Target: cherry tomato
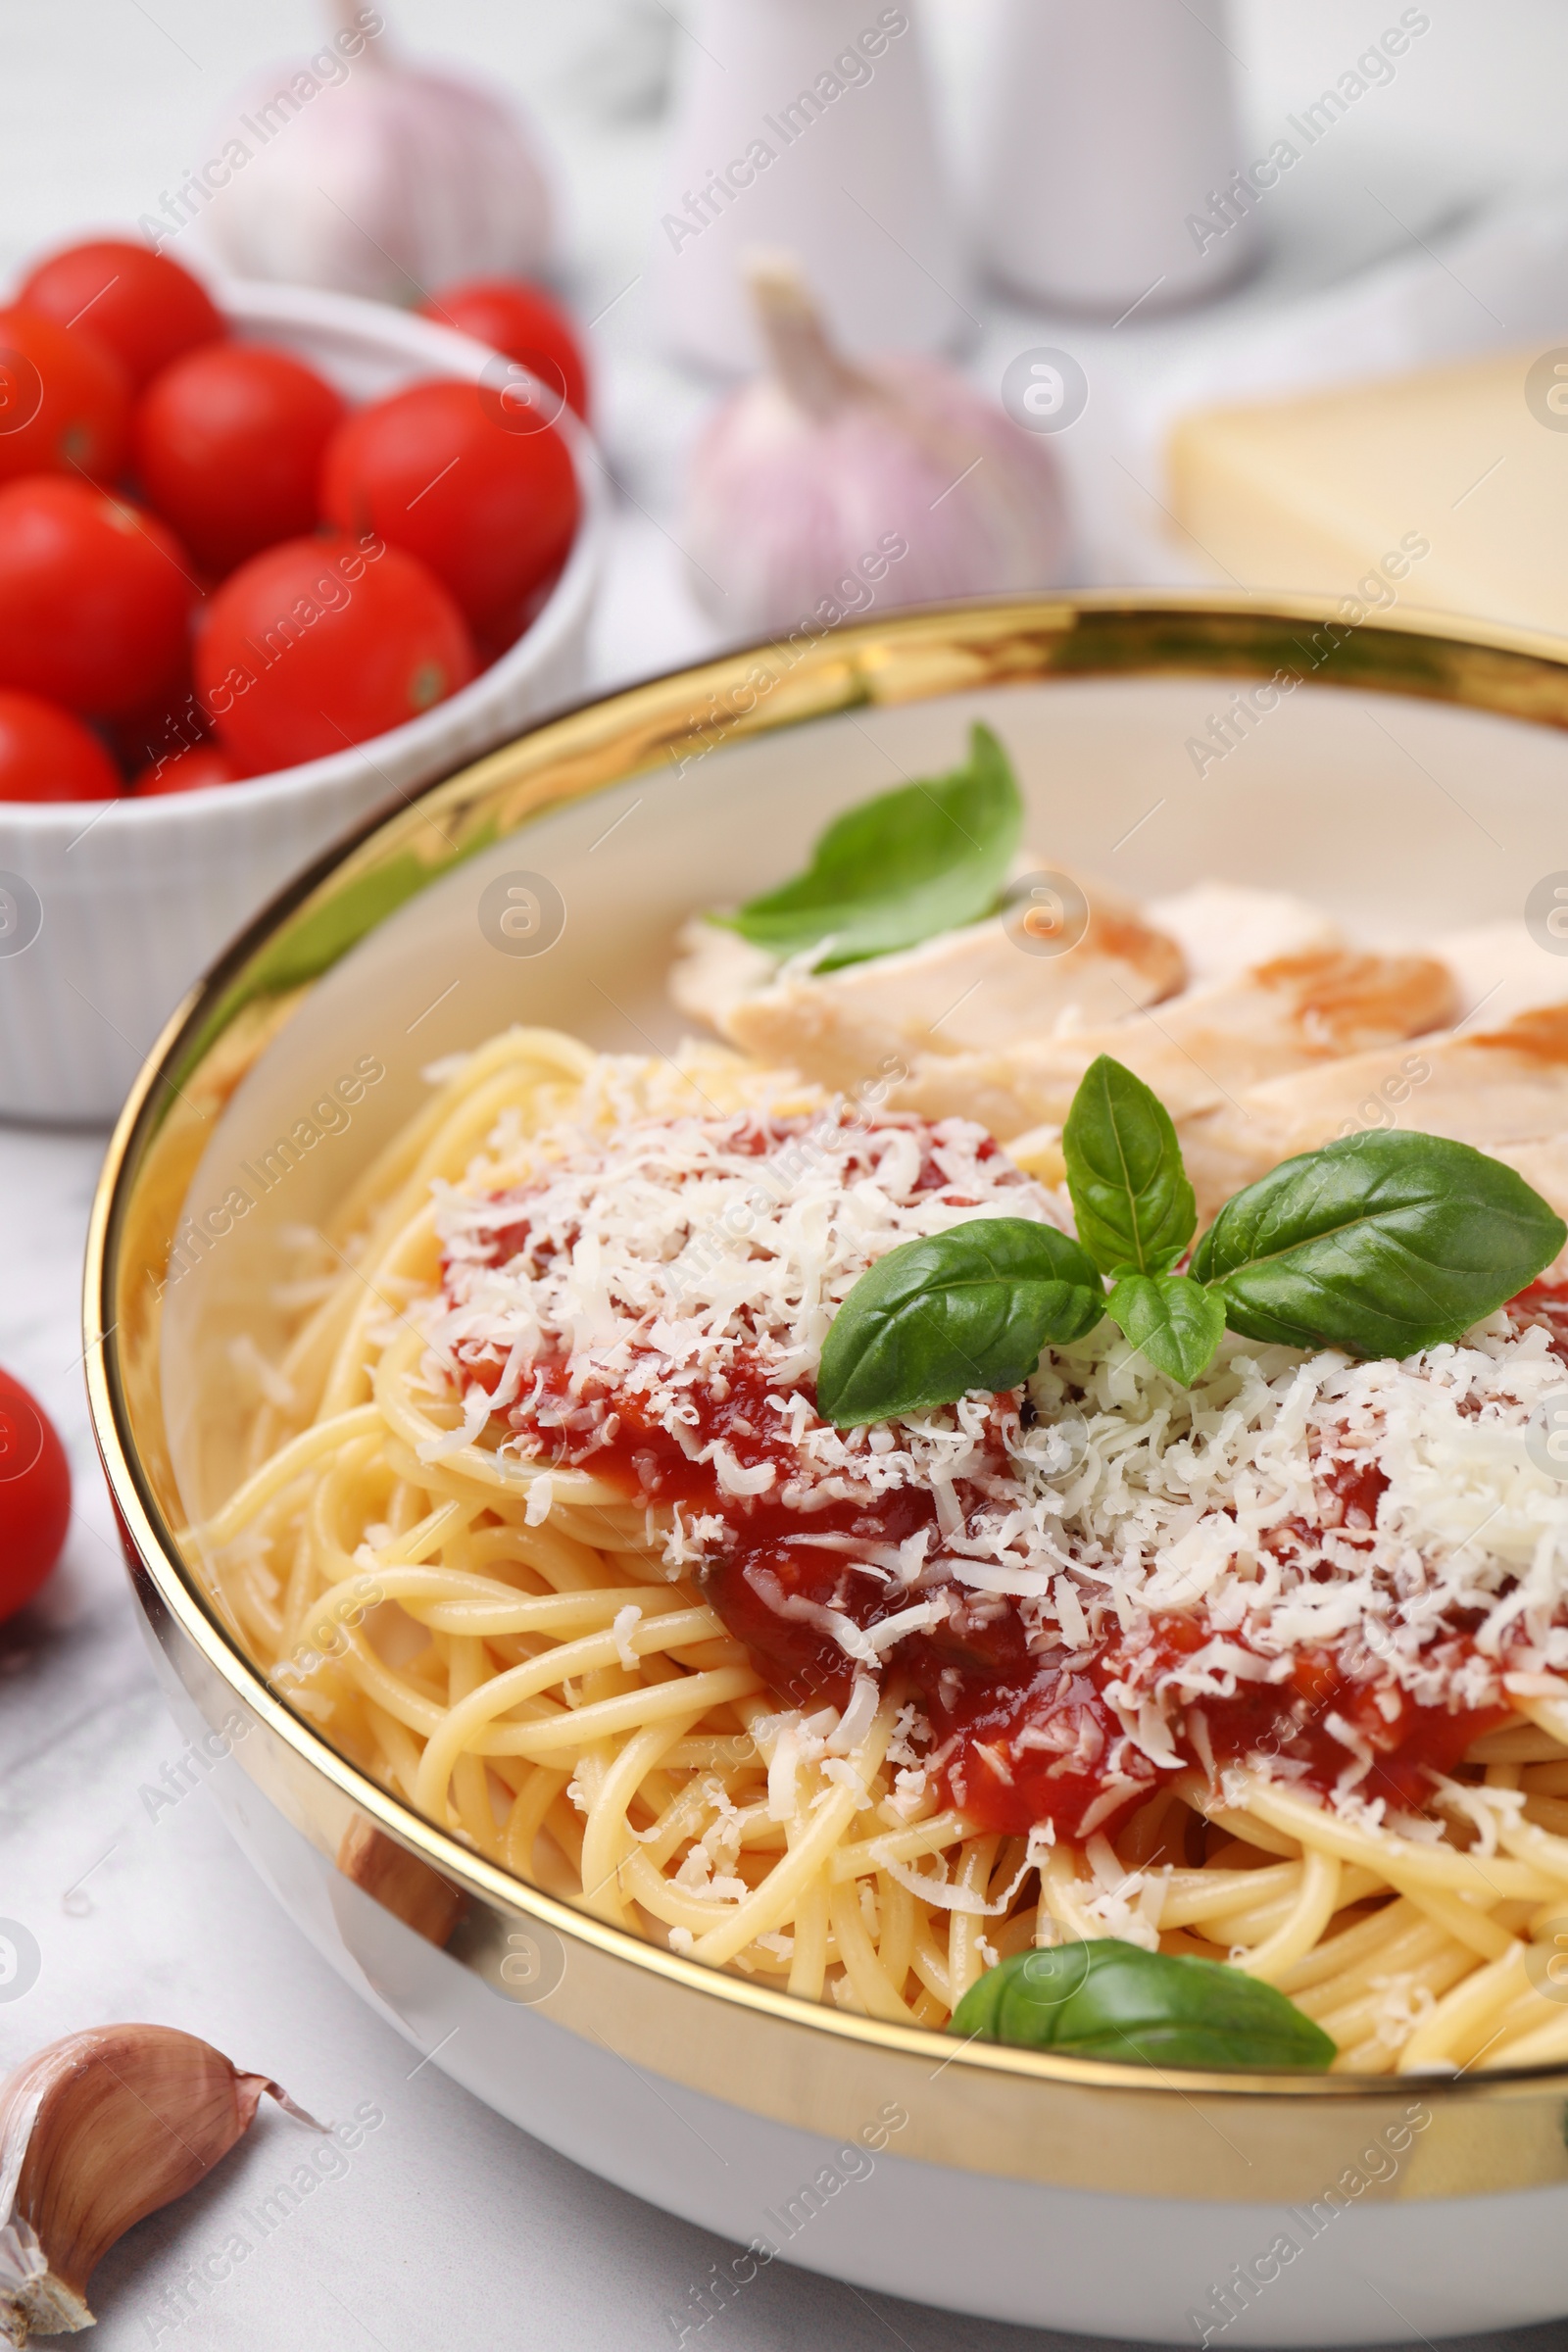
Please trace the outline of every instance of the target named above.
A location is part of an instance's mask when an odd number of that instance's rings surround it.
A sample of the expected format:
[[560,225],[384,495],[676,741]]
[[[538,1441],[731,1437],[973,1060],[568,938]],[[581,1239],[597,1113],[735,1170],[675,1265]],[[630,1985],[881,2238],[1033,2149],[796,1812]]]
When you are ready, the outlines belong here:
[[547,601],[554,582],[554,575],[543,580],[524,600],[473,627],[472,633],[480,669],[488,667],[518,639],[537,616]]
[[137,242],[105,238],[69,247],[39,263],[24,281],[19,300],[112,353],[123,368],[133,392],[183,352],[226,336],[226,324],[200,282],[176,263]]
[[102,801],[119,797],[122,788],[119,771],[101,740],[66,710],[33,694],[0,687],[0,802]]
[[195,644],[197,692],[225,750],[251,774],[333,754],[407,722],[468,681],[476,667],[471,640],[454,600],[422,564],[377,540],[329,535],[289,541],[250,559],[213,595]]
[[161,372],[143,393],[132,417],[132,452],[136,474],[147,499],[176,527],[201,564],[220,574],[267,546],[310,532],[318,517],[317,491],[324,446],[346,414],[345,403],[328,383],[289,354],[271,347],[224,342],[189,353]]
[[172,533],[156,518],[124,501],[72,480],[40,475],[0,486],[0,682],[63,703],[79,712],[111,715],[135,710],[176,679],[187,657],[189,615],[196,594],[189,559]]
[[124,772],[136,778],[146,766],[165,767],[181,753],[206,743],[208,732],[207,716],[197,699],[187,661],[174,679],[129,711],[118,713],[104,724],[111,746]]
[[586,421],[589,412],[587,373],[582,350],[567,313],[540,288],[519,278],[494,277],[466,280],[444,289],[418,307],[421,315],[453,327],[519,363]]
[[238,781],[244,772],[227,753],[217,744],[199,743],[169,758],[149,763],[133,780],[130,791],[142,798],[179,793]]
[[68,331],[38,312],[17,304],[0,311],[0,480],[42,471],[66,472],[111,482],[122,471],[127,449],[130,397],[125,374],[112,353]]
[[410,386],[350,416],[329,443],[322,473],[322,510],[328,519],[356,535],[369,531],[423,562],[447,586],[472,626],[487,632],[500,629],[561,566],[571,544],[580,509],[575,475],[565,444],[550,425],[514,429],[493,391],[443,379]]
[[53,1568],[64,1545],[71,1515],[71,1477],[64,1449],[50,1421],[24,1387],[0,1370],[0,1622],[11,1617],[30,1600]]

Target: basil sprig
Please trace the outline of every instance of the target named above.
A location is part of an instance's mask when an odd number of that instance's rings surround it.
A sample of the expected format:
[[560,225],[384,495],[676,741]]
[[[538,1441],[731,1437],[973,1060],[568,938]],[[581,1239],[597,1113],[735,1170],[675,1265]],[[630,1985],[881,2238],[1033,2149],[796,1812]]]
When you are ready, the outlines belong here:
[[1145,2065],[1211,2070],[1326,2070],[1336,2053],[1334,2040],[1276,1988],[1216,1961],[1149,1951],[1113,1937],[1016,1953],[986,1973],[961,1998],[949,2032],[1076,2056]]
[[824,1417],[843,1427],[949,1402],[971,1390],[998,1392],[1017,1386],[1035,1369],[1045,1345],[1080,1337],[1099,1321],[1106,1306],[1099,1271],[1078,1244],[1050,1225],[1018,1218],[982,1218],[890,1251],[855,1285],[828,1332],[817,1375],[817,1404]]
[[1103,1303],[1105,1312],[1149,1362],[1186,1385],[1192,1385],[1212,1360],[1226,1327],[1226,1308],[1218,1296],[1188,1276],[1171,1274],[1154,1277],[1133,1274],[1118,1279]]
[[1113,1058],[1102,1054],[1089,1068],[1076,1091],[1062,1138],[1067,1182],[1080,1238],[1102,1271],[1113,1279],[1104,1310],[1153,1366],[1187,1385],[1196,1380],[1210,1361],[1225,1328],[1224,1310],[1190,1278],[1171,1272],[1197,1228],[1196,1203],[1171,1116],[1150,1088]]
[[1103,1054],[1091,1064],[1076,1090],[1062,1137],[1068,1186],[1081,1242],[1104,1273],[1158,1276],[1169,1272],[1191,1240],[1197,1224],[1195,1199],[1171,1117],[1151,1089],[1122,1065]]
[[734,915],[710,917],[784,959],[830,940],[816,968],[827,970],[913,945],[944,931],[979,920],[994,911],[1022,833],[1023,806],[1006,753],[988,726],[972,726],[968,761],[945,777],[915,783],[861,803],[835,820],[818,838],[807,871],[747,903]]
[[1226,1322],[1248,1337],[1298,1347],[1336,1347],[1357,1357],[1401,1356],[1457,1339],[1528,1284],[1563,1249],[1568,1227],[1516,1172],[1467,1145],[1431,1136],[1388,1130],[1361,1133],[1285,1162],[1227,1202],[1198,1248],[1191,1270],[1222,1300]]
[[1517,1173],[1467,1145],[1395,1129],[1357,1135],[1287,1161],[1229,1200],[1194,1251],[1187,1274],[1172,1270],[1192,1238],[1197,1210],[1171,1119],[1151,1090],[1121,1065],[1102,1055],[1082,1080],[1063,1132],[1063,1155],[1081,1242],[1028,1219],[980,1219],[891,1251],[850,1291],[826,1339],[818,1384],[818,1409],[843,1426],[950,1403],[971,1390],[1004,1392],[1030,1376],[1044,1348],[1081,1337],[1107,1314],[1155,1368],[1190,1386],[1208,1365],[1226,1327],[1262,1342],[1396,1358],[1453,1341],[1525,1288],[1568,1244],[1568,1226]]

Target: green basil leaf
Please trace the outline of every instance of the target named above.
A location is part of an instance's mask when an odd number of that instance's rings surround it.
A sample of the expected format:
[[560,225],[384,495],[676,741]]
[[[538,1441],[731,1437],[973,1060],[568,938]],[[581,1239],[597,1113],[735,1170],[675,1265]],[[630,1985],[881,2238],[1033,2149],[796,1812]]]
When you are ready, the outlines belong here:
[[1082,1244],[1104,1273],[1160,1275],[1172,1268],[1196,1228],[1196,1204],[1170,1115],[1150,1088],[1113,1058],[1102,1054],[1085,1073],[1071,1104],[1062,1139],[1068,1186]]
[[1252,1338],[1303,1348],[1336,1347],[1357,1357],[1401,1356],[1458,1338],[1522,1289],[1563,1249],[1568,1227],[1517,1173],[1469,1146],[1407,1130],[1364,1132],[1286,1161],[1228,1201],[1204,1236],[1193,1260],[1193,1273],[1220,1293],[1231,1327]]
[[1078,1244],[1049,1225],[1018,1218],[979,1218],[935,1237],[905,1244],[884,1256],[856,1283],[838,1310],[822,1351],[817,1380],[817,1405],[824,1418],[840,1426],[873,1422],[950,1402],[970,1391],[1001,1392],[1017,1386],[1036,1368],[1044,1345],[1079,1338],[1102,1318],[1105,1301],[1100,1274]]
[[829,939],[832,945],[816,968],[827,970],[916,944],[938,933],[976,921],[994,910],[1021,835],[1024,809],[1007,755],[989,727],[974,725],[967,763],[946,776],[910,785],[862,803],[835,820],[817,840],[807,872],[751,901],[732,916],[710,916],[785,959]]
[[1327,2069],[1336,2054],[1335,2041],[1276,1988],[1217,1961],[1148,1951],[1112,1937],[1015,1954],[987,1972],[962,1997],[948,2031],[1065,2054],[1161,2067],[1279,2070]]
[[1105,1303],[1105,1312],[1156,1369],[1189,1387],[1209,1365],[1225,1330],[1226,1316],[1223,1298],[1187,1275],[1128,1276],[1116,1281]]

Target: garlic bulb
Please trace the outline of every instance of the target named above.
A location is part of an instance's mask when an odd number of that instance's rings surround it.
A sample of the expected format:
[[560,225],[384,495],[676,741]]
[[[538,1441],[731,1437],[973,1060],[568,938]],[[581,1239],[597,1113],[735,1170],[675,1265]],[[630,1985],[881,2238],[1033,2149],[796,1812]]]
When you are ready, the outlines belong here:
[[248,2130],[265,2091],[300,2120],[312,2123],[268,2077],[240,2073],[213,2046],[175,2030],[146,2025],[122,2025],[83,2032],[51,2044],[24,2064],[0,2089],[0,2342],[23,2347],[30,2335],[75,2331],[95,2324],[84,2299],[88,2278],[101,2257],[135,2222],[195,2186]]
[[538,273],[547,256],[551,201],[531,138],[513,106],[493,89],[402,59],[392,50],[381,12],[338,0],[334,34],[310,60],[271,70],[250,84],[213,138],[213,161],[191,176],[179,197],[201,202],[205,238],[219,261],[242,276],[293,282],[390,301],[416,300],[459,276]]
[[924,358],[902,355],[851,366],[831,347],[811,298],[787,256],[755,259],[748,272],[772,368],[727,400],[709,426],[691,465],[683,539],[699,600],[734,633],[789,629],[812,619],[830,624],[871,606],[1054,585],[1062,579],[1069,546],[1064,505],[1054,457],[951,368]]

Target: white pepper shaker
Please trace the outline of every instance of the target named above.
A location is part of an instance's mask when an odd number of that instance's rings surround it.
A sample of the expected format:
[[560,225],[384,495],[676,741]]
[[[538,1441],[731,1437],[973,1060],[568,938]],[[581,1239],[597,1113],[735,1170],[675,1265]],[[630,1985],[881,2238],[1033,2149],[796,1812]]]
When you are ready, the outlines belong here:
[[1257,212],[1267,193],[1247,172],[1233,96],[1234,46],[1225,0],[1003,0],[989,68],[982,150],[979,237],[982,256],[1001,280],[1035,300],[1118,318],[1131,306],[1148,312],[1215,295],[1252,262],[1258,249]]
[[792,253],[816,292],[836,341],[853,352],[944,347],[971,331],[956,215],[936,143],[924,64],[909,0],[704,0],[681,46],[681,84],[648,272],[654,311],[667,347],[683,358],[727,373],[753,370],[762,358],[743,273],[747,252],[764,248]]

